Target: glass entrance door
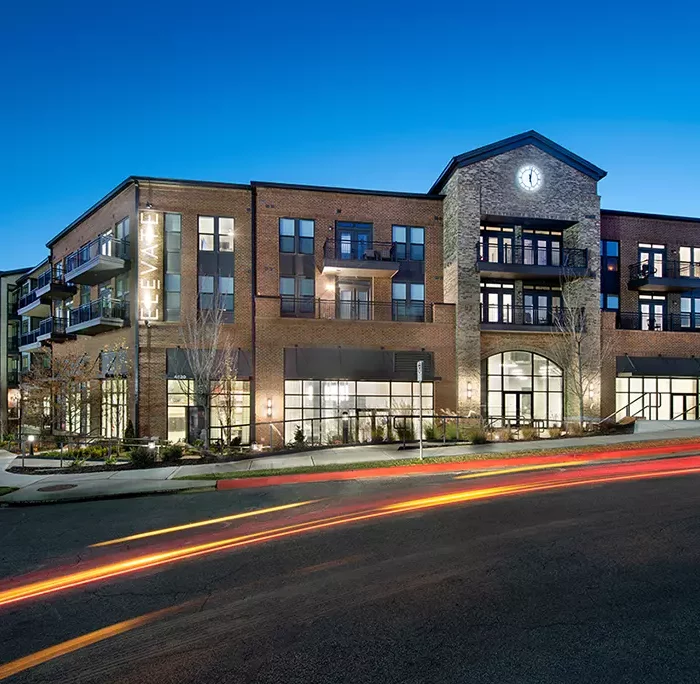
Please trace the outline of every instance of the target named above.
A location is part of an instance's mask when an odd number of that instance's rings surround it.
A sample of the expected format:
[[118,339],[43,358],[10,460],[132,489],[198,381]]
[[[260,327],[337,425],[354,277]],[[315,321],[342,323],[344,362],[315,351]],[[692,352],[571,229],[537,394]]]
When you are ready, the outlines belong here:
[[640,309],[641,327],[642,330],[663,330],[664,328],[666,301],[664,296],[646,295],[640,295],[639,302]]
[[360,260],[368,257],[368,252],[372,249],[372,228],[371,224],[362,224],[346,222],[340,223],[336,226],[337,240],[339,247],[339,253],[338,258],[343,259]]
[[371,285],[369,281],[359,281],[351,283],[338,283],[337,312],[337,318],[351,320],[370,320],[370,291]]
[[672,394],[672,418],[675,420],[696,420],[698,416],[697,411],[697,396],[694,394]]
[[664,277],[665,249],[664,245],[641,243],[638,250],[640,273],[643,277]]
[[559,266],[561,263],[561,239],[559,236],[545,235],[529,235],[525,234],[523,237],[523,263],[528,265],[551,266]]
[[532,420],[532,392],[503,392],[503,414],[506,424],[511,425],[519,425],[521,421],[528,423]]
[[524,323],[535,325],[553,325],[553,313],[558,313],[561,308],[561,296],[559,292],[525,292],[523,300],[524,302]]

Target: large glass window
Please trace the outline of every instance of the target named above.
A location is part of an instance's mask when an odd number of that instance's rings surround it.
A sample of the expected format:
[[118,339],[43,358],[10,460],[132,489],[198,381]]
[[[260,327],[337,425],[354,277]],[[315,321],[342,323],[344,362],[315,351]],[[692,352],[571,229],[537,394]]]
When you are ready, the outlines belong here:
[[425,288],[423,283],[409,282],[392,282],[392,314],[393,320],[406,321],[415,321],[420,322],[425,320]]
[[619,310],[620,279],[619,266],[619,242],[612,240],[600,240],[601,266],[601,291],[600,308],[606,310]]
[[526,351],[510,351],[493,355],[486,360],[483,371],[487,403],[487,414],[494,426],[529,424],[533,422],[541,422],[543,427],[561,423],[563,415],[563,378],[561,368],[543,356]]
[[234,219],[229,217],[198,216],[198,225],[199,251],[209,251],[234,252]]
[[679,268],[679,275],[683,277],[692,277],[696,278],[700,277],[700,247],[691,247],[683,246],[679,248],[679,257],[680,261]]
[[[240,439],[240,443],[247,444],[250,440],[250,384],[248,380],[228,380],[212,382],[210,420],[210,440],[223,442],[228,445]],[[167,384],[167,400],[168,440],[172,442],[188,442],[188,422],[189,408],[197,406],[194,383],[192,379],[168,379]]]
[[[286,380],[285,385],[285,442],[293,441],[297,426],[301,428],[308,442],[319,444],[332,444],[341,442],[344,426],[351,431],[349,439],[353,441],[370,441],[381,432],[382,438],[396,438],[392,418],[398,416],[418,416],[421,403],[420,383],[385,381],[309,380]],[[433,382],[423,382],[422,387],[422,410],[424,416],[433,416]],[[407,424],[417,437],[418,419],[407,418]]]
[[314,254],[314,236],[315,222],[309,219],[287,218],[280,218],[279,227],[279,244],[280,252],[289,253]]
[[392,240],[396,248],[396,258],[399,260],[409,259],[413,261],[424,261],[424,253],[425,231],[423,227],[406,226],[393,225],[392,230]]
[[281,313],[285,315],[293,316],[298,315],[309,316],[314,313],[315,279],[301,276],[287,276],[280,279]]
[[680,309],[681,313],[680,318],[681,328],[696,329],[700,329],[700,292],[693,292],[686,296],[682,296],[680,300]]
[[633,416],[645,418],[649,420],[696,420],[698,416],[698,379],[693,377],[669,377],[640,376],[636,377],[616,377],[616,410],[615,419],[619,420],[626,416]]
[[490,227],[481,227],[479,255],[479,260],[494,263],[513,263],[514,235],[514,229],[511,227]]
[[165,230],[164,299],[164,321],[178,321],[180,317],[181,295],[181,214],[166,213],[164,218]]
[[483,281],[481,284],[480,299],[481,313],[481,323],[513,323],[514,303],[514,283],[502,283]]
[[127,378],[108,378],[101,380],[101,432],[103,437],[123,439],[127,423]]

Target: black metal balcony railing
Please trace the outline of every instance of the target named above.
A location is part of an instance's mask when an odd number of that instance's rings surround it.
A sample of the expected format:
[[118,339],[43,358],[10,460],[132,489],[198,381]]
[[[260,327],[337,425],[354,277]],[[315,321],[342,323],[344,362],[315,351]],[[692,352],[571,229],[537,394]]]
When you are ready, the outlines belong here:
[[110,299],[97,299],[85,304],[70,312],[70,325],[72,326],[102,318],[120,319],[126,321],[129,317],[129,309],[128,302],[124,302]]
[[700,314],[682,313],[666,313],[653,315],[636,312],[618,312],[616,319],[616,328],[627,330],[658,331],[689,332],[700,332]]
[[7,342],[7,353],[17,353],[19,349],[19,342],[18,335],[8,335]]
[[660,263],[654,263],[654,261],[645,261],[636,263],[629,266],[629,278],[631,281],[638,280],[645,280],[652,277],[657,278],[700,278],[700,263],[672,260],[665,260]]
[[487,306],[481,305],[481,324],[518,325],[545,326],[554,327],[563,331],[574,330],[580,330],[585,323],[585,308],[553,308],[529,306]]
[[36,289],[40,289],[51,284],[64,284],[65,282],[62,265],[58,264],[48,269],[38,276],[37,280]]
[[345,240],[341,239],[328,239],[324,244],[324,257],[328,259],[355,261],[389,261],[393,262],[397,261],[397,247],[396,243],[390,242],[378,242],[370,240],[352,239]]
[[18,309],[22,309],[27,306],[28,306],[37,300],[37,296],[36,289],[32,289],[29,293],[20,297],[18,301]]
[[65,335],[66,331],[67,323],[66,319],[61,317],[49,317],[40,321],[39,332],[39,336],[50,335]]
[[76,251],[68,255],[65,259],[65,271],[66,275],[99,255],[115,257],[123,259],[129,259],[129,241],[117,239],[112,236],[99,236],[99,237],[82,246]]
[[481,264],[493,263],[498,264],[510,264],[519,266],[546,267],[570,268],[585,269],[588,265],[588,250],[580,248],[553,247],[541,248],[520,244],[512,245],[502,244],[497,251],[491,252],[486,244],[476,243],[476,254],[477,262]]
[[37,342],[37,338],[40,333],[40,329],[36,328],[20,335],[20,341],[19,343],[20,347],[36,343]]
[[281,315],[289,317],[364,321],[409,322],[432,322],[432,305],[421,302],[410,302],[396,301],[392,302],[324,300],[311,298],[301,298],[281,297]]

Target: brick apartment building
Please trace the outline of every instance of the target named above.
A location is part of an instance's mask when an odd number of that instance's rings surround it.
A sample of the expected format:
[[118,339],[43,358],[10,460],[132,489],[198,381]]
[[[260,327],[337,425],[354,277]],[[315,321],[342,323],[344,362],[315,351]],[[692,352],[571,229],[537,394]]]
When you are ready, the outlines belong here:
[[[236,350],[235,423],[242,442],[278,440],[266,424],[285,422],[284,439],[291,439],[295,426],[330,440],[349,418],[365,439],[388,416],[446,411],[504,422],[536,422],[544,428],[579,415],[578,400],[554,352],[566,331],[561,319],[573,301],[585,331],[580,342],[595,373],[584,399],[587,420],[636,415],[656,420],[697,419],[699,363],[695,358],[695,333],[700,325],[700,219],[601,210],[597,184],[606,172],[533,131],[454,157],[426,194],[389,192],[257,182],[238,184],[129,177],[50,241],[48,261],[20,277],[20,346],[23,370],[30,369],[33,356],[56,359],[77,354],[93,360],[94,375],[85,383],[85,410],[64,428],[120,437],[130,419],[139,435],[178,441],[195,437],[200,424],[196,396],[183,351],[183,322],[198,311],[221,305],[225,311],[222,335]],[[222,437],[221,423],[211,411],[212,437]],[[416,361],[425,362],[422,387],[416,381]]]

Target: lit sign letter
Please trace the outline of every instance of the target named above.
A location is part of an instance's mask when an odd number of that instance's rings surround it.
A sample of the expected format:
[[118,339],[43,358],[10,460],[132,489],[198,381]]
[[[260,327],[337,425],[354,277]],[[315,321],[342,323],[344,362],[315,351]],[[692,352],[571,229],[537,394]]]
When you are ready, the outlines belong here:
[[161,302],[162,296],[162,282],[159,275],[163,272],[162,233],[160,221],[160,213],[149,211],[140,212],[139,224],[138,274],[139,272],[138,290],[139,304],[138,319],[142,321],[161,320],[162,316]]

